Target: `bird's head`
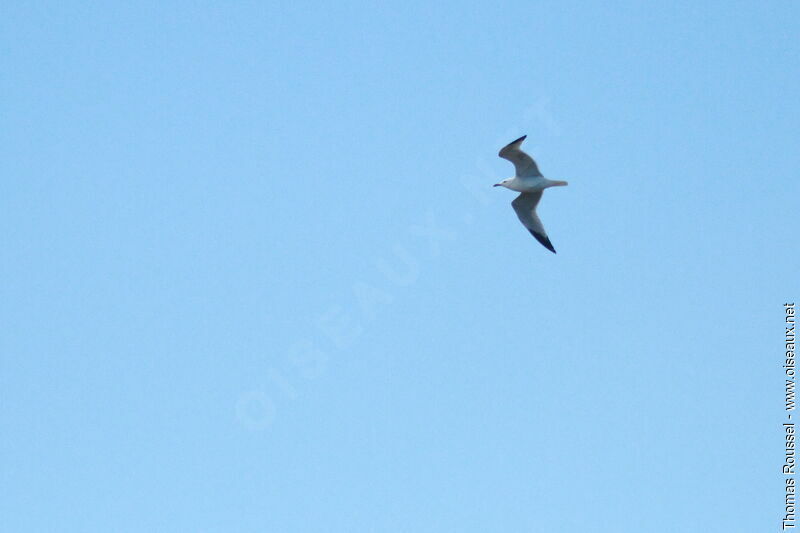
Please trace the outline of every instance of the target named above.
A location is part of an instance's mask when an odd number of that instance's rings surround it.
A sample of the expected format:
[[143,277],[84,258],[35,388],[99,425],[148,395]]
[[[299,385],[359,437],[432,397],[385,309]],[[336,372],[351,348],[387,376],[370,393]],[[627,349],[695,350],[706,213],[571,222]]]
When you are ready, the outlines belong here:
[[505,179],[493,185],[493,187],[504,186],[502,187],[507,187],[509,183],[510,182],[511,182],[513,178],[508,178],[510,179]]

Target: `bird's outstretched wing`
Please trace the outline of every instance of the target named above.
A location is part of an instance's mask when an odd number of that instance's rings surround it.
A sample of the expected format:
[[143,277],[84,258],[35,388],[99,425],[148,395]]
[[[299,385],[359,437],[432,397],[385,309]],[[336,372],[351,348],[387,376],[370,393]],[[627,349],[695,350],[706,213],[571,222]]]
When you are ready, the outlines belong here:
[[521,193],[516,199],[512,201],[512,205],[520,221],[539,242],[549,250],[554,253],[556,252],[546,233],[543,225],[536,212],[536,208],[542,196],[542,191],[531,193]]
[[519,148],[527,136],[523,136],[518,139],[510,143],[501,149],[498,155],[514,164],[516,172],[516,176],[521,177],[534,176],[542,176],[535,161],[526,153]]

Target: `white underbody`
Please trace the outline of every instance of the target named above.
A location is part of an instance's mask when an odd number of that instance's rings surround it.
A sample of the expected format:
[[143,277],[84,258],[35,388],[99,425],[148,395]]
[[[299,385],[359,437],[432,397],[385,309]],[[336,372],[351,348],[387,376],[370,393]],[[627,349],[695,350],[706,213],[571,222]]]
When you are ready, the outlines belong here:
[[525,193],[538,192],[550,187],[557,185],[559,182],[553,181],[541,176],[536,176],[520,177],[516,176],[508,180],[504,180],[501,185],[507,188],[518,192]]

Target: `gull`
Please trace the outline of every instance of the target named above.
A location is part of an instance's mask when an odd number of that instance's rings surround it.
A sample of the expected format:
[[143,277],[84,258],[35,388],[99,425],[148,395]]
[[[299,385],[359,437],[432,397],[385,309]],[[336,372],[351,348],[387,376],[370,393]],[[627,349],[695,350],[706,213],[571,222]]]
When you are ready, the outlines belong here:
[[512,201],[512,206],[521,222],[542,245],[552,252],[556,252],[546,233],[543,225],[536,212],[536,208],[542,196],[544,189],[556,186],[566,186],[569,182],[551,180],[544,177],[540,172],[535,161],[528,154],[521,150],[520,146],[527,136],[524,135],[502,148],[498,156],[512,162],[515,168],[515,176],[504,180],[494,185],[494,187],[501,186],[522,193]]

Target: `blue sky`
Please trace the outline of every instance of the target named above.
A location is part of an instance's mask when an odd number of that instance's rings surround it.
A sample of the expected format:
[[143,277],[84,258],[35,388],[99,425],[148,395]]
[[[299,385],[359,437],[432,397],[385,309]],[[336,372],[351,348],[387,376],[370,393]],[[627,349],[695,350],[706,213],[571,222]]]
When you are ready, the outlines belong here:
[[[799,105],[796,2],[582,2],[434,3],[411,1],[391,5],[245,2],[5,3],[0,10],[2,86],[0,144],[0,425],[0,524],[5,531],[390,532],[422,531],[731,532],[777,528],[783,512],[781,351],[783,303],[797,296],[796,221]],[[514,194],[490,186],[514,171],[496,152],[521,134],[545,175],[571,184],[545,193],[539,210],[558,255],[549,254],[521,227],[509,205]]]

